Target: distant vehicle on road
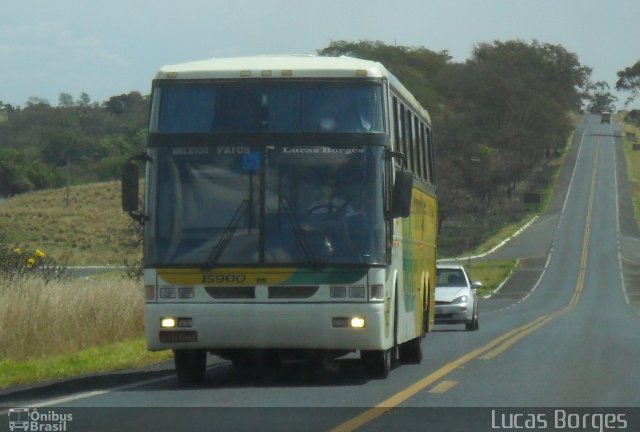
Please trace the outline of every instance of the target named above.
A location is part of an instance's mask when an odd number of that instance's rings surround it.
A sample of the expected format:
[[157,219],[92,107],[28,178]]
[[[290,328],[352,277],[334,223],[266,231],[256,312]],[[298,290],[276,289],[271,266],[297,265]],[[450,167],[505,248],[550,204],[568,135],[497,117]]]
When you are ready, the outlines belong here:
[[612,113],[608,112],[605,111],[601,113],[601,124],[605,123],[610,124],[611,114]]
[[435,292],[436,308],[435,319],[437,324],[459,324],[464,323],[467,330],[479,330],[479,325],[478,314],[479,316],[477,288],[482,287],[481,282],[472,282],[463,266],[459,265],[438,265],[436,272],[436,287]]

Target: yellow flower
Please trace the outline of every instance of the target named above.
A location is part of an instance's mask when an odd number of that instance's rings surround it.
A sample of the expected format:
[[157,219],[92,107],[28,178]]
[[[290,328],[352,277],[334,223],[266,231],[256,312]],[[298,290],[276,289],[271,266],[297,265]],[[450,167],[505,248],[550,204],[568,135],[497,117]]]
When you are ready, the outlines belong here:
[[15,250],[14,248],[14,253],[18,254],[18,255],[22,254],[22,250],[20,248],[16,248]]
[[45,253],[42,251],[38,249],[35,252],[35,256],[39,258],[43,258],[45,257]]
[[35,259],[31,258],[30,257],[27,261],[27,266],[28,268],[32,268],[36,263]]

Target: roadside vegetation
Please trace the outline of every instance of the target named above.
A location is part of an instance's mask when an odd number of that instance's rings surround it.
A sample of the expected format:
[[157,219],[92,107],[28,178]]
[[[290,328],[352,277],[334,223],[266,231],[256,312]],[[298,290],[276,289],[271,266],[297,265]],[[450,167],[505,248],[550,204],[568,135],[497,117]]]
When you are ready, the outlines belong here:
[[125,260],[133,264],[141,258],[141,251],[136,242],[135,231],[132,220],[120,209],[120,183],[115,181],[71,186],[67,194],[67,188],[61,188],[21,194],[5,200],[0,205],[0,234],[4,235],[6,242],[16,248],[27,250],[41,249],[59,262],[68,265],[105,265],[122,266]]
[[576,55],[556,44],[516,41],[481,43],[475,46],[469,59],[463,63],[453,63],[447,51],[434,52],[422,47],[397,47],[369,41],[352,42],[336,41],[318,52],[322,55],[347,55],[378,61],[387,66],[408,88],[429,111],[433,124],[436,149],[436,169],[438,176],[439,208],[439,256],[454,256],[476,247],[507,225],[518,223],[539,210],[541,193],[552,184],[555,168],[573,128],[572,113],[578,111],[586,100],[589,109],[597,102],[591,90],[602,90],[589,82],[591,70],[580,63]]
[[624,148],[627,173],[630,184],[630,189],[634,210],[635,217],[636,221],[640,221],[640,122],[637,124],[631,122],[627,119],[628,115],[623,114],[619,120],[628,122],[623,123],[622,134],[622,140]]
[[509,276],[516,267],[518,262],[517,260],[498,260],[494,261],[482,262],[477,263],[465,264],[465,267],[468,271],[470,278],[475,282],[480,282],[484,285],[476,291],[482,297],[492,295]]
[[168,353],[148,353],[141,337],[143,330],[142,314],[143,298],[141,283],[119,277],[104,280],[79,279],[75,278],[45,282],[41,277],[33,276],[13,280],[10,284],[0,281],[0,350],[0,388],[22,383],[145,365],[168,359]]
[[0,388],[37,381],[144,365],[168,359],[170,353],[147,353],[143,338],[143,283],[135,278],[125,278],[122,271],[94,278],[80,279],[70,277],[68,264],[109,264],[120,267],[124,260],[138,261],[141,254],[134,227],[119,207],[119,183],[112,182],[72,186],[67,197],[66,188],[21,194],[0,203],[0,298]]

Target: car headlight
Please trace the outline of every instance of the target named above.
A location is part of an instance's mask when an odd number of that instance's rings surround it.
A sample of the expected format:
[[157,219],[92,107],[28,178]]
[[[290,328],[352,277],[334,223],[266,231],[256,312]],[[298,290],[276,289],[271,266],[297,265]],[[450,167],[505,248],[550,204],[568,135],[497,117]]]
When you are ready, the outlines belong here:
[[462,304],[467,302],[468,298],[468,296],[467,295],[463,295],[456,298],[452,301],[452,304]]

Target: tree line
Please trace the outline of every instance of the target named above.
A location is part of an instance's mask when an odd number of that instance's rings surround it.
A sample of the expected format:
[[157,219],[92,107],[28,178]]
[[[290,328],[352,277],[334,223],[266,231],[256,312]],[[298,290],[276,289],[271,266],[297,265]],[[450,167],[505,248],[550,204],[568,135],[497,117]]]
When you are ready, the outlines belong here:
[[120,167],[127,157],[142,149],[147,118],[148,98],[137,91],[112,97],[102,103],[90,103],[90,96],[83,92],[77,100],[65,93],[61,93],[58,106],[53,108],[46,100],[35,97],[29,98],[23,108],[0,103],[0,196],[9,196],[34,190],[60,187],[70,182],[74,184],[119,179]]
[[[627,105],[635,100],[640,94],[640,59],[635,64],[617,72],[618,79],[615,86],[617,90],[631,93],[625,103]],[[636,109],[632,109],[625,115],[625,121],[640,126],[640,110]]]
[[[577,56],[560,45],[513,40],[477,44],[466,62],[453,62],[447,51],[435,52],[423,47],[394,46],[375,41],[333,41],[325,48],[318,50],[318,55],[331,56],[347,55],[381,62],[401,80],[431,114],[434,130],[439,196],[439,220],[441,224],[441,250],[453,253],[477,243],[485,233],[522,216],[527,209],[523,203],[523,193],[538,192],[549,182],[554,158],[561,153],[573,128],[571,113],[582,111],[599,112],[612,109],[615,101],[606,82],[591,83],[591,68],[581,64]],[[121,163],[130,155],[142,149],[148,110],[148,97],[135,92],[112,97],[103,103],[93,103],[85,92],[76,99],[61,92],[57,108],[38,98],[30,98],[23,109],[0,103],[0,197],[32,190],[63,186],[70,176],[73,183],[118,179]],[[616,88],[630,91],[635,96],[640,85],[640,62],[620,72]]]
[[523,203],[523,195],[528,192],[538,192],[550,179],[550,162],[562,151],[573,128],[570,113],[587,108],[586,104],[593,104],[590,79],[591,69],[581,64],[576,56],[561,46],[537,42],[528,43],[517,41],[483,43],[476,45],[469,59],[463,63],[453,63],[447,51],[434,52],[422,47],[397,47],[369,41],[352,42],[335,41],[318,53],[322,55],[348,55],[379,61],[388,67],[429,111],[432,118],[436,152],[436,170],[438,175],[440,238],[439,245],[442,253],[456,253],[478,243],[486,233],[523,216],[527,209]]

